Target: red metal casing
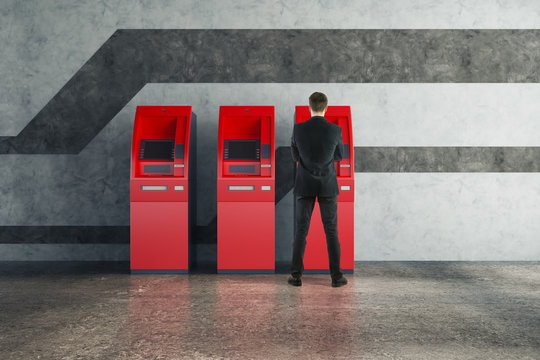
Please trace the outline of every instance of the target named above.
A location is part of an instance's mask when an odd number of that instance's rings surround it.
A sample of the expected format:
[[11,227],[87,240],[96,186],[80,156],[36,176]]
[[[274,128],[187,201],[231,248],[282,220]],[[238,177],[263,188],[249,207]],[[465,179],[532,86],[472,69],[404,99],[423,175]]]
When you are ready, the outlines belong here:
[[[137,106],[134,125],[131,160],[130,195],[131,253],[131,272],[188,272],[189,266],[190,237],[194,221],[195,159],[195,120],[190,106]],[[161,142],[165,143],[154,157],[150,156],[150,145]],[[164,149],[171,152],[169,158],[164,158],[161,154]]]
[[[349,273],[354,270],[354,154],[351,111],[349,106],[329,106],[325,115],[326,120],[341,127],[345,153],[342,161],[335,163],[338,184],[340,191],[338,198],[338,233],[341,249],[341,267],[343,271]],[[306,240],[307,244],[304,256],[304,269],[308,272],[327,272],[329,268],[326,239],[318,206],[315,206],[312,216],[308,235]],[[303,122],[311,118],[309,106],[296,106],[296,123]]]
[[[275,157],[274,144],[274,106],[221,106],[219,117],[217,185],[217,265],[218,273],[242,273],[275,272]],[[249,154],[253,153],[254,147],[258,147],[258,156],[239,157],[238,148],[236,144],[248,146]]]

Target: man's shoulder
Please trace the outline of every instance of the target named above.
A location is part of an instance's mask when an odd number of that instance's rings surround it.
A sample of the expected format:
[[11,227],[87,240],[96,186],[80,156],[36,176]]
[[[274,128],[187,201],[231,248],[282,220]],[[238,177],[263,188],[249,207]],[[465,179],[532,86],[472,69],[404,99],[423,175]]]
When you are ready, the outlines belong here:
[[328,131],[336,135],[339,135],[341,132],[342,131],[340,126],[332,123],[328,121],[326,123]]
[[309,125],[308,121],[306,121],[304,122],[295,123],[294,125],[294,129],[295,131],[298,130],[304,129],[305,127],[309,127]]
[[341,131],[341,127],[338,125],[328,122],[328,123],[334,131],[338,132]]

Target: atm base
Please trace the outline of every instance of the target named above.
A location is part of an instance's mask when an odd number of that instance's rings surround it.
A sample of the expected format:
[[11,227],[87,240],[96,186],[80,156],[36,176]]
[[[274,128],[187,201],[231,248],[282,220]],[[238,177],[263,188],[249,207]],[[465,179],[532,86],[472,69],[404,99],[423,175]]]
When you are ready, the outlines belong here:
[[275,274],[275,270],[271,269],[266,270],[262,269],[249,270],[247,269],[240,269],[236,270],[218,270],[217,273],[220,274],[271,274]]
[[142,274],[188,274],[189,272],[190,271],[184,269],[178,270],[162,270],[156,269],[154,270],[131,270],[131,274],[133,275]]

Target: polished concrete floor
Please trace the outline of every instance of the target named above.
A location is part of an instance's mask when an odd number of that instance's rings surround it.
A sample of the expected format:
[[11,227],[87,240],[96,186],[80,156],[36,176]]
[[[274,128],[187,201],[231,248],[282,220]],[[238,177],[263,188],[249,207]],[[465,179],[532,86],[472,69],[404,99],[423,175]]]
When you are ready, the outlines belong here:
[[331,288],[329,275],[304,275],[304,285],[298,288],[287,285],[287,274],[247,276],[206,274],[184,275],[131,275],[117,271],[75,271],[71,273],[48,271],[0,271],[0,359],[506,359],[540,359],[540,263],[461,263],[432,262],[428,263],[358,263],[347,287]]

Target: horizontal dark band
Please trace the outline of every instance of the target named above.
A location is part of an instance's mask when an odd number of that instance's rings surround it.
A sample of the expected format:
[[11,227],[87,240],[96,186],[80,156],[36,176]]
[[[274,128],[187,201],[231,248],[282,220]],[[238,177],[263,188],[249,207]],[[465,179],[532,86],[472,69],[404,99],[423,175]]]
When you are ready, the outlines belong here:
[[[30,226],[0,226],[0,244],[130,244],[130,226]],[[194,240],[196,244],[216,243],[217,225],[217,218],[215,218],[206,225],[197,225],[194,230]]]
[[[355,147],[355,172],[540,172],[540,147]],[[276,188],[279,189],[290,180],[289,186],[293,181],[294,165],[290,153],[290,147],[279,147],[276,152]]]
[[192,30],[170,29],[162,30],[140,29],[117,30],[41,110],[16,137],[0,137],[0,154],[78,154],[147,83],[513,83],[540,83],[540,66],[537,60],[540,56],[540,30],[332,30]]
[[[540,172],[540,147],[355,147],[355,172]],[[9,244],[23,244],[58,243],[73,244],[130,244],[130,226],[0,226],[0,243]],[[279,147],[276,152],[276,204],[293,189],[294,183],[294,164],[290,155],[290,147]],[[215,217],[208,225],[196,226],[195,243],[215,243],[217,228],[217,223]]]
[[[355,161],[354,168],[355,172],[540,172],[540,147],[354,147]],[[294,172],[295,166],[290,153],[290,147],[277,147],[276,152],[276,204],[293,189],[294,183]]]
[[355,172],[540,172],[540,147],[355,147]]
[[52,243],[57,244],[130,244],[130,226],[0,226],[0,243],[7,244],[48,244]]
[[69,261],[0,261],[0,276],[24,276],[63,275],[86,274],[130,274],[130,261]]

